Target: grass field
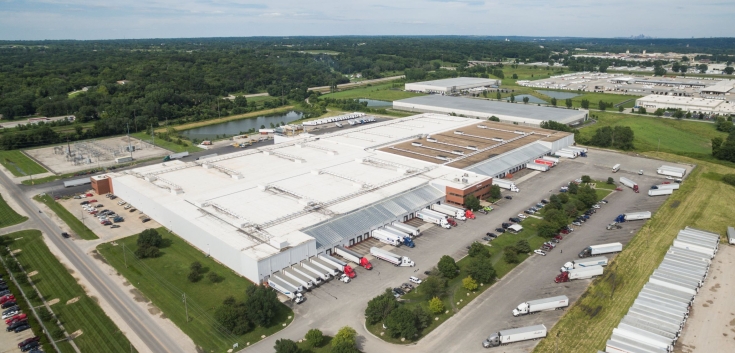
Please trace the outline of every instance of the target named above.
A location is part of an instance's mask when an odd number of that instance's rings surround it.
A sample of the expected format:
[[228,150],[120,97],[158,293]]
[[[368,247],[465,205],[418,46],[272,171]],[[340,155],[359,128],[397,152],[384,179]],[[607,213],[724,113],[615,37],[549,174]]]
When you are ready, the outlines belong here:
[[[82,335],[73,340],[82,352],[115,352],[126,353],[131,351],[131,347],[126,337],[96,303],[94,299],[87,296],[83,289],[72,276],[73,271],[66,269],[54,256],[49,250],[43,241],[42,234],[36,230],[30,230],[14,233],[8,236],[14,239],[9,248],[22,250],[16,256],[18,260],[23,266],[27,273],[35,271],[39,272],[31,278],[45,299],[50,300],[59,298],[59,303],[52,305],[52,309],[70,334],[81,329]],[[67,301],[78,297],[78,301],[68,304]],[[64,352],[74,352],[70,345]],[[49,330],[54,324],[49,324]]]
[[[420,339],[438,327],[453,315],[493,285],[485,283],[475,291],[469,291],[462,287],[462,279],[467,276],[465,269],[472,259],[468,256],[457,261],[460,271],[459,276],[448,281],[448,295],[441,299],[449,312],[431,316],[440,320],[433,320],[430,326],[424,329],[422,333],[415,341]],[[537,226],[540,220],[535,218],[528,218],[519,223],[525,228],[517,234],[507,233],[502,234],[488,245],[488,249],[491,255],[490,259],[499,279],[512,270],[518,264],[506,263],[503,258],[504,248],[514,244],[523,239],[527,240],[532,249],[539,248],[546,240],[537,235]],[[421,293],[420,284],[415,290],[403,296],[403,300],[408,307],[420,306],[428,311],[428,302]],[[399,339],[379,334],[385,331],[382,327],[382,322],[374,325],[367,325],[368,330],[385,341],[397,344],[406,344],[413,341],[401,342]],[[519,264],[527,258],[531,255],[525,254],[518,254]]]
[[390,82],[370,86],[360,87],[323,95],[322,98],[347,99],[355,99],[366,98],[387,101],[393,101],[417,96],[421,96],[425,94],[402,91],[404,87],[402,82],[397,84],[394,88],[394,83]]
[[20,151],[18,150],[13,150],[9,151],[0,151],[0,163],[15,176],[23,176],[44,173],[48,171],[35,162]]
[[[244,300],[245,289],[253,284],[207,256],[178,237],[160,227],[159,232],[162,236],[165,244],[161,249],[162,255],[156,258],[137,260],[132,252],[136,249],[137,236],[128,237],[117,241],[117,246],[107,243],[99,245],[97,249],[104,259],[131,283],[157,307],[199,346],[206,352],[224,352],[236,342],[242,347],[246,347],[247,342],[254,343],[260,340],[261,335],[270,335],[282,329],[282,324],[292,321],[293,312],[284,305],[280,306],[273,325],[267,328],[258,327],[243,336],[233,336],[214,329],[213,312],[229,295]],[[190,263],[198,260],[203,266],[205,272],[214,272],[223,279],[217,283],[211,283],[206,277],[195,283],[187,281]],[[189,321],[187,322],[185,308],[182,302],[182,296],[185,292],[187,298]],[[125,244],[128,266],[126,269],[122,244]]]
[[[48,195],[39,196],[39,195],[34,197],[34,200],[39,201],[43,203],[54,211],[69,227],[74,234],[85,240],[91,240],[98,239],[97,235],[88,228],[65,208]],[[94,221],[97,219],[90,217],[88,221]],[[82,211],[81,207],[79,211]]]
[[640,152],[655,151],[667,152],[695,157],[711,156],[711,139],[715,137],[727,138],[727,134],[717,131],[713,124],[694,121],[680,120],[605,112],[594,112],[597,122],[581,129],[580,133],[583,138],[589,138],[593,136],[596,130],[606,126],[628,126],[632,128],[635,134],[634,143],[635,149]]
[[[155,139],[155,145],[160,147],[171,151],[174,153],[184,152],[187,151],[191,153],[203,150],[202,149],[194,145],[189,141],[182,138],[182,140],[185,144],[184,146],[177,144],[173,142],[169,142],[162,139]],[[153,142],[151,136],[144,132],[140,132],[131,134],[131,136],[150,143]],[[163,159],[163,157],[160,158]]]
[[29,217],[22,216],[15,212],[7,203],[3,198],[3,197],[0,193],[0,228],[2,228],[25,222]]
[[[735,188],[717,180],[712,175],[735,173],[735,169],[707,162],[660,153],[654,153],[650,155],[663,159],[674,159],[688,163],[695,163],[699,165],[682,184],[681,188],[670,197],[616,258],[607,267],[604,275],[594,281],[578,302],[573,305],[549,333],[547,337],[558,337],[558,346],[563,348],[565,353],[588,353],[605,347],[605,342],[626,312],[653,271],[661,262],[665,253],[680,229],[690,226],[724,234],[726,226],[732,226],[732,200],[735,200]],[[544,353],[557,353],[555,339],[545,339],[536,347],[535,352]],[[614,293],[612,291],[613,278],[615,282]]]

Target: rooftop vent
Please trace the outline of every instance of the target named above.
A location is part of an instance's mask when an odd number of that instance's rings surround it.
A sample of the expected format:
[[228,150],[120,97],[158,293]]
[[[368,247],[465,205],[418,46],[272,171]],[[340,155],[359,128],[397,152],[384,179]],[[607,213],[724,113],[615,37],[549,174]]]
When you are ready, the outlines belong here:
[[416,142],[412,142],[411,144],[412,146],[421,147],[422,145],[422,143]]

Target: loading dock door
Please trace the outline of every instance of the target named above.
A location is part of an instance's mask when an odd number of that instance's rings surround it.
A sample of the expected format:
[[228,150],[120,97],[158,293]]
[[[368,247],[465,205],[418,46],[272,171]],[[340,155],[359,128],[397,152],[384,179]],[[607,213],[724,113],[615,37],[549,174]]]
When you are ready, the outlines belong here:
[[353,246],[355,242],[354,238],[352,239],[350,239],[349,242],[349,246]]
[[332,253],[332,249],[326,249],[325,253],[327,254],[325,255],[330,255],[331,257]]
[[362,236],[358,236],[357,239],[357,241],[358,243],[362,241]]

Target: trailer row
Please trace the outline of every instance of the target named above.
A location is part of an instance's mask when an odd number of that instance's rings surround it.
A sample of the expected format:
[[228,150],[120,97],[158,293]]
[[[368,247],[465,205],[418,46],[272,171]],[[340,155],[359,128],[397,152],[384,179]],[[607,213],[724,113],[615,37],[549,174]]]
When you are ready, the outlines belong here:
[[676,343],[688,318],[694,298],[703,285],[708,273],[712,259],[716,253],[719,234],[687,227],[680,231],[672,246],[668,250],[659,266],[649,278],[627,313],[613,331],[611,337],[606,343],[606,353],[660,352],[665,353],[673,352]]
[[[358,120],[364,120],[366,113],[355,112],[354,113],[346,114],[342,115],[303,122],[302,124],[306,126],[315,126],[332,123],[336,123],[341,121]],[[373,117],[371,121],[376,121]]]
[[267,281],[269,286],[288,297],[296,303],[301,303],[304,299],[303,293],[334,278],[345,283],[349,283],[351,279],[356,277],[354,270],[347,264],[335,258],[325,254],[321,254],[283,269],[280,272],[272,274]]

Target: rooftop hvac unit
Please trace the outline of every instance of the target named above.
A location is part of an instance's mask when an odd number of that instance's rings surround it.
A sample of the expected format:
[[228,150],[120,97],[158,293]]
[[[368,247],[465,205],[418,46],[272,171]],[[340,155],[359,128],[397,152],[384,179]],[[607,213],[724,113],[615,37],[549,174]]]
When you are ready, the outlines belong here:
[[477,125],[477,127],[483,129],[487,129],[487,126],[483,125]]
[[427,138],[426,140],[430,142],[436,142],[438,141],[434,138],[427,137]]
[[449,158],[445,156],[440,155],[435,157],[438,159],[446,161],[449,161]]
[[474,150],[474,151],[478,151],[478,147],[476,146],[467,146],[467,149]]
[[504,140],[501,138],[491,138],[491,140],[499,142],[503,142]]
[[464,152],[459,150],[453,150],[452,153],[454,154],[463,156],[464,154]]
[[467,184],[468,183],[468,179],[466,178],[462,178],[462,183]]
[[411,144],[412,146],[416,146],[418,147],[422,146],[422,144],[418,142],[412,142]]
[[462,135],[465,134],[461,131],[454,131],[454,134]]

